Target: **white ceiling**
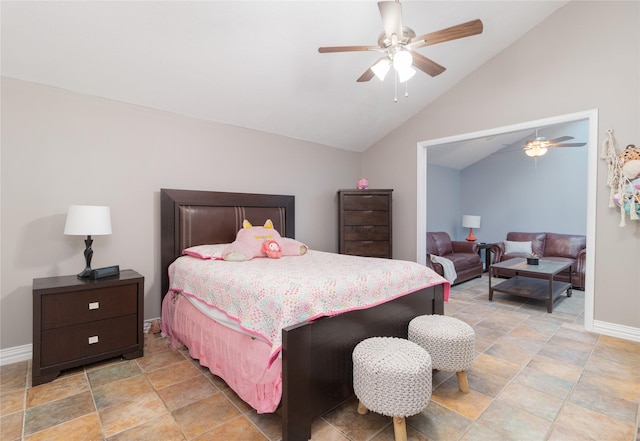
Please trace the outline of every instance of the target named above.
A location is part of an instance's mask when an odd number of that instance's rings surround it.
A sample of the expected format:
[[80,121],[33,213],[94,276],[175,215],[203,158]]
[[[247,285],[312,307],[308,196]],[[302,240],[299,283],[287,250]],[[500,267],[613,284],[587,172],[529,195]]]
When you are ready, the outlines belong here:
[[448,68],[435,79],[420,72],[408,82],[409,98],[400,90],[395,104],[392,74],[382,83],[375,78],[366,83],[356,83],[356,79],[380,56],[374,52],[318,54],[318,46],[375,45],[382,28],[376,1],[161,1],[96,2],[92,1],[36,2],[1,1],[1,75],[203,119],[264,131],[353,151],[364,151],[557,10],[568,1],[403,1],[403,21],[420,35],[478,18],[484,22],[484,34],[422,48],[419,52]]

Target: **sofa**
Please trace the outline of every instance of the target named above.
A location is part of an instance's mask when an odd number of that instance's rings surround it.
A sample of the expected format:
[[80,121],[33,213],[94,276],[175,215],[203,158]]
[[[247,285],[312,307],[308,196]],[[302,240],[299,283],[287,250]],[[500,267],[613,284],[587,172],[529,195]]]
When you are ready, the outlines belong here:
[[[572,278],[570,282],[574,288],[584,290],[585,286],[586,248],[586,236],[565,234],[550,233],[508,232],[505,242],[495,243],[491,246],[492,258],[492,263],[498,263],[516,257],[529,257],[529,242],[531,251],[541,259],[572,263]],[[565,282],[569,282],[568,270],[558,274],[557,279]],[[512,272],[502,270],[497,270],[497,276],[513,276]]]
[[452,241],[448,233],[444,232],[426,232],[427,243],[426,252],[426,259],[427,265],[440,275],[445,277],[445,269],[442,263],[433,262],[431,256],[438,256],[449,260],[453,265],[457,277],[450,283],[458,284],[474,278],[481,277],[483,272],[483,265],[478,250],[478,246],[475,242],[457,241]]

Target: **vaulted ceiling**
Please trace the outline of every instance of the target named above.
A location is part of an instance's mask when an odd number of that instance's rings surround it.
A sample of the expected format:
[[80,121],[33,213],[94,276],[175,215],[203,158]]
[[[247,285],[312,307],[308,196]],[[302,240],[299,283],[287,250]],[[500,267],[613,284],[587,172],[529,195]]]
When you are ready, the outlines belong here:
[[383,83],[376,79],[358,84],[356,79],[380,56],[376,52],[318,53],[319,46],[376,45],[383,28],[376,1],[232,1],[170,2],[1,1],[1,75],[53,86],[81,93],[309,141],[346,150],[364,151],[568,2],[565,1],[403,1],[403,22],[421,35],[478,18],[485,24],[483,34],[421,48],[417,51],[447,68],[443,74],[433,78],[419,71],[408,83],[408,97],[404,98],[404,86],[398,86],[398,103],[394,103],[394,76],[389,74]]

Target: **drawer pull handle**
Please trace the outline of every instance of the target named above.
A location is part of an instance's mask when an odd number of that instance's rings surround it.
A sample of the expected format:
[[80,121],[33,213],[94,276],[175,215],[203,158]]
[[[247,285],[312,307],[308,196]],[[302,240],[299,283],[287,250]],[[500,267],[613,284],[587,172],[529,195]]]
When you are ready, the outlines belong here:
[[366,225],[368,226],[363,226],[364,229],[369,229],[373,228],[373,225]]
[[99,340],[98,336],[92,336],[88,338],[88,344],[94,344],[99,342]]
[[366,210],[368,211],[363,211],[364,214],[370,214],[374,211],[372,210]]
[[99,302],[90,302],[88,305],[89,310],[92,310],[99,309]]

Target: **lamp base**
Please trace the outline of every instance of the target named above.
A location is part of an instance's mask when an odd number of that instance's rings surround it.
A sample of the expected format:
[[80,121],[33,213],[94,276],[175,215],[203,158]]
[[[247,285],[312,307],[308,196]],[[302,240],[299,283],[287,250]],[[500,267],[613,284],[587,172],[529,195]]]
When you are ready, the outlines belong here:
[[86,278],[90,278],[92,275],[92,270],[89,266],[82,271],[82,272],[77,274],[77,278],[83,279]]
[[472,228],[470,228],[469,235],[465,240],[470,241],[468,242],[473,242],[477,240],[477,238],[473,235],[473,231]]

